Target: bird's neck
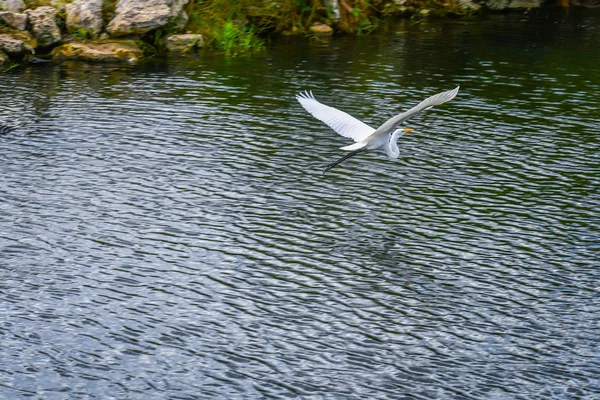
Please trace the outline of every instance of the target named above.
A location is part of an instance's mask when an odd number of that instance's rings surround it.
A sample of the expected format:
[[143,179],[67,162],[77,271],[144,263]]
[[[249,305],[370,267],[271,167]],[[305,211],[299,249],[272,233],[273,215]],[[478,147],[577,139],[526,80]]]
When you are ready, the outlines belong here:
[[397,140],[402,136],[404,132],[400,129],[395,131],[394,131],[390,138],[389,144],[386,148],[386,152],[389,158],[393,159],[398,158],[399,154],[399,149],[397,145]]

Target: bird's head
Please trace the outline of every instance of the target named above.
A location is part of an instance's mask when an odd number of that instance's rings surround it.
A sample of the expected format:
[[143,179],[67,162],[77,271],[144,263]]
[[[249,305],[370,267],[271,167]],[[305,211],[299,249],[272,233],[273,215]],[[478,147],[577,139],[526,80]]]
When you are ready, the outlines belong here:
[[401,131],[404,133],[408,133],[414,131],[414,128],[406,128]]

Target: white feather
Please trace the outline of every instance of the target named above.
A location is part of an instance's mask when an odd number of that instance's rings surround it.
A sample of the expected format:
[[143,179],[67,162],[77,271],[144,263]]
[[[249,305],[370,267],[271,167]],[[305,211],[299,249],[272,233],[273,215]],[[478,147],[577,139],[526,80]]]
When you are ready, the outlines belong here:
[[346,146],[339,148],[342,150],[348,151],[352,151],[357,150],[364,147],[368,144],[368,142],[362,141],[363,142],[358,142],[351,145]]
[[359,142],[372,134],[375,129],[346,113],[333,107],[325,105],[316,100],[311,91],[297,94],[296,98],[303,108],[316,118],[325,123],[340,135],[354,140],[355,142]]

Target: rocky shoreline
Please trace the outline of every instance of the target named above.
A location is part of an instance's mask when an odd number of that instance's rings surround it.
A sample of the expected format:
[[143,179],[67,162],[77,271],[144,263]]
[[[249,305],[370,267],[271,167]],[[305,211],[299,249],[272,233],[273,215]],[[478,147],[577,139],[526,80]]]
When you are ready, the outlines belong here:
[[[190,25],[190,0],[120,0],[110,2],[106,0],[62,0],[38,1],[26,3],[22,0],[0,0],[0,65],[13,65],[34,60],[78,60],[90,62],[119,62],[136,63],[143,59],[148,48],[168,55],[193,53],[205,45],[205,35]],[[314,20],[305,31],[294,27],[280,30],[284,34],[332,35],[337,31],[343,31],[344,16],[351,19],[358,16],[358,6],[352,7],[353,2],[348,0],[322,0],[313,10],[325,10],[312,13]],[[532,9],[542,6],[545,0],[452,0],[445,4],[445,12],[455,15],[470,14],[484,10]],[[392,15],[415,15],[421,18],[437,14],[424,3],[407,0],[381,0],[373,10],[383,18]],[[260,9],[248,7],[248,19],[259,20],[266,17],[260,15]],[[269,7],[277,7],[277,2],[271,2]],[[246,22],[237,22],[243,27]]]

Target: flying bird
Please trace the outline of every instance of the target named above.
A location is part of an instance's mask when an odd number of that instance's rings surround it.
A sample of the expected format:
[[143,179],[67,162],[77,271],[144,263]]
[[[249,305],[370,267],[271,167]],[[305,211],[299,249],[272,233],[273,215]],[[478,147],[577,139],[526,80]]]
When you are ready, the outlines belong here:
[[410,128],[398,129],[401,123],[423,111],[451,100],[456,96],[459,90],[459,86],[454,89],[431,96],[424,100],[414,107],[407,111],[391,118],[375,129],[346,113],[333,107],[320,103],[311,92],[306,91],[295,96],[303,108],[316,118],[323,122],[339,134],[347,138],[353,139],[356,143],[340,148],[350,153],[327,165],[323,174],[342,162],[360,153],[372,150],[383,149],[391,160],[399,157],[397,140],[404,134],[414,130]]

